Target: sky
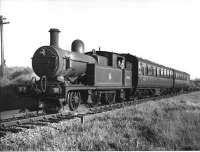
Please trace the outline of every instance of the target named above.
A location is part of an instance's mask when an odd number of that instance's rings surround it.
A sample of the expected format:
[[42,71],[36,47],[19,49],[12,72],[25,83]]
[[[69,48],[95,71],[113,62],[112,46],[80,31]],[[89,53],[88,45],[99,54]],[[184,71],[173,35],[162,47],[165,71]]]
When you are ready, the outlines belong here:
[[0,14],[6,17],[10,24],[4,25],[4,42],[6,66],[27,66],[31,67],[31,59],[36,49],[44,45],[49,45],[49,28],[57,28],[61,30],[59,44],[61,48],[70,50],[73,39],[80,39],[84,41],[86,51],[91,51],[93,48],[98,49],[100,45],[102,50],[120,53],[129,53],[155,62],[173,68],[189,73],[192,79],[196,78],[200,78],[200,58],[199,54],[200,48],[200,0],[0,0]]

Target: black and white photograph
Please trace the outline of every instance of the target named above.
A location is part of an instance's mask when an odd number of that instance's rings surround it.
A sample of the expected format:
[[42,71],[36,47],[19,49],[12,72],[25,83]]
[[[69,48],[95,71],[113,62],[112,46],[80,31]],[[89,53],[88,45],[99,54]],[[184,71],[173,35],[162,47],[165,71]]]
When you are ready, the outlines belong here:
[[200,151],[200,146],[200,20],[200,0],[194,0],[0,0],[0,139],[0,151]]

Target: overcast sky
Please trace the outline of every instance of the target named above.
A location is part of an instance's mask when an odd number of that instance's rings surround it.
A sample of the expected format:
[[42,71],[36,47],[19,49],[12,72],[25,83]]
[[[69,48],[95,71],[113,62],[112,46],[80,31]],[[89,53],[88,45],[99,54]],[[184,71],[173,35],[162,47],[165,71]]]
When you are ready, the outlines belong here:
[[102,50],[113,51],[120,53],[128,53],[177,69],[190,73],[192,78],[200,77],[200,62],[199,58],[200,46],[200,0],[0,0],[0,14],[4,15],[11,24],[4,26],[4,34],[5,56],[7,66],[31,66],[31,58],[38,47],[49,44],[49,35],[48,30],[51,28],[58,28],[61,30],[60,37],[60,46],[61,48],[70,50],[72,41],[78,38],[84,41],[87,52],[94,48],[97,49],[100,45]]

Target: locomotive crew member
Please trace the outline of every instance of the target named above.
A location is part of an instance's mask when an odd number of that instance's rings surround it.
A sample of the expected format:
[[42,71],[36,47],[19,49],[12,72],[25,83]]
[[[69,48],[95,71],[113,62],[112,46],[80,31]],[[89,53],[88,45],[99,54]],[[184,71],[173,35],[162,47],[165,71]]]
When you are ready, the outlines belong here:
[[125,67],[125,60],[123,59],[118,59],[118,68],[124,69]]

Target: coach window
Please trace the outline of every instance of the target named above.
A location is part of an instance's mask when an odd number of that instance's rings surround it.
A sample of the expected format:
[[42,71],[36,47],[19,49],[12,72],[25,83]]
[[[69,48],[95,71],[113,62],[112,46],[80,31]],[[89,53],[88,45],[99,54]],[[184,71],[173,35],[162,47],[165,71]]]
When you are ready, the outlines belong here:
[[140,62],[139,66],[140,64],[140,68],[141,72],[140,70],[141,75],[144,75],[144,67],[142,63]]
[[152,74],[152,69],[150,65],[148,65],[148,75],[151,76]]
[[141,62],[138,62],[138,71],[139,75],[142,75],[142,66]]
[[164,69],[164,76],[165,78],[167,74],[166,73],[166,69]]
[[160,77],[162,77],[162,68],[160,68]]
[[159,71],[160,73],[160,77],[162,77],[162,71],[161,67]]
[[159,68],[159,75],[161,78],[161,68]]
[[148,66],[149,65],[145,64],[145,75],[148,75]]
[[145,66],[146,65],[142,64],[142,75],[145,75]]
[[146,75],[146,66],[147,65],[143,64],[143,75]]
[[167,76],[166,75],[166,72],[164,68],[163,70],[163,77]]
[[166,76],[168,79],[169,74],[168,76],[168,68],[166,71]]
[[156,67],[152,66],[151,69],[152,67],[152,76],[156,75],[155,74],[154,68]]
[[162,69],[162,75],[164,78],[164,69]]
[[148,67],[150,68],[150,74],[152,77],[153,73],[153,69],[152,66]]
[[155,67],[151,66],[152,74],[153,77],[154,75],[154,68]]
[[163,77],[165,77],[165,69],[163,69]]
[[145,74],[146,68],[145,64],[142,64],[142,72],[144,76]]
[[152,76],[156,75],[155,74],[154,71],[154,67],[153,66],[151,67],[152,71]]
[[153,66],[153,75],[156,76],[156,68],[157,67]]
[[154,76],[157,76],[156,71],[157,73],[156,67],[154,67]]
[[146,66],[146,75],[149,75],[150,73],[150,69],[148,63]]
[[156,74],[159,78],[159,67],[157,67],[156,70],[157,71]]
[[149,64],[148,66],[148,74],[150,77],[151,73],[151,68]]
[[156,75],[159,76],[159,68],[157,66],[156,71]]

